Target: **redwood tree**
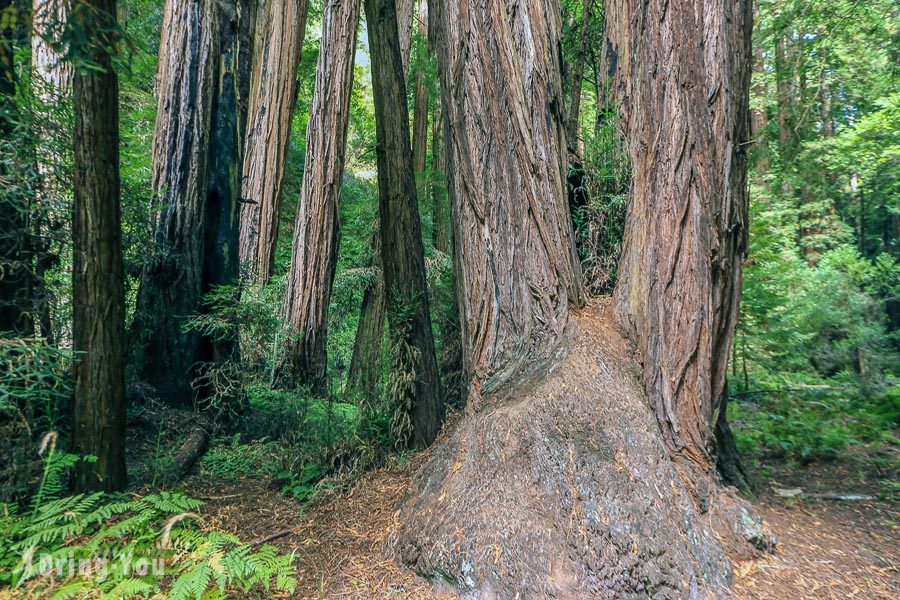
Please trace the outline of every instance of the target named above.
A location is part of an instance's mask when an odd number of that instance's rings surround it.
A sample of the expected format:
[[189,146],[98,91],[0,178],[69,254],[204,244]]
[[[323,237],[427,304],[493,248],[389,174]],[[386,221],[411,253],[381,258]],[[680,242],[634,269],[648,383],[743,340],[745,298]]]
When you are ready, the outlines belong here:
[[428,129],[429,95],[426,79],[426,66],[428,59],[427,45],[423,41],[427,39],[427,0],[419,0],[417,26],[420,42],[417,47],[414,95],[413,137],[412,146],[414,172],[419,173],[424,173],[426,168]]
[[83,30],[88,44],[75,50],[92,68],[77,68],[74,77],[75,123],[74,146],[73,279],[73,348],[77,355],[75,370],[73,445],[78,454],[96,456],[96,462],[80,461],[75,474],[75,486],[79,491],[96,490],[112,491],[124,489],[126,482],[125,446],[124,321],[125,317],[124,276],[121,242],[118,107],[118,79],[112,63],[115,39],[116,0],[86,0],[79,5],[75,21]]
[[704,507],[715,493],[714,430],[719,413],[740,298],[741,262],[747,250],[748,213],[747,166],[749,131],[750,38],[752,22],[749,3],[732,0],[696,0],[668,10],[665,2],[651,2],[645,14],[634,0],[610,0],[607,7],[608,32],[618,59],[617,83],[634,175],[626,222],[625,240],[615,301],[622,323],[642,354],[645,386],[665,441],[679,467],[686,471],[689,487]]
[[215,286],[236,283],[238,267],[238,222],[240,191],[241,149],[246,115],[244,103],[247,82],[241,67],[245,57],[253,15],[253,3],[248,0],[201,0],[197,2],[167,1],[164,10],[158,74],[158,111],[153,147],[153,187],[158,196],[159,215],[156,227],[156,251],[144,267],[137,304],[130,352],[140,377],[155,388],[166,400],[184,404],[193,398],[191,387],[198,363],[222,359],[233,351],[233,340],[212,340],[195,331],[185,331],[186,319],[205,310],[200,299]]
[[[469,399],[464,418],[419,473],[401,509],[402,525],[395,541],[399,558],[426,576],[439,577],[474,595],[497,597],[709,597],[725,593],[730,567],[723,545],[734,541],[733,518],[722,529],[714,493],[705,506],[667,441],[672,435],[656,420],[653,376],[684,358],[688,372],[704,360],[711,383],[720,380],[709,355],[643,356],[646,392],[630,346],[614,326],[624,302],[594,301],[585,308],[564,193],[565,122],[559,68],[560,6],[551,0],[476,0],[468,3],[438,2],[432,7],[450,151],[450,187]],[[625,79],[634,84],[622,98],[641,118],[627,121],[631,148],[643,148],[650,177],[659,176],[655,195],[633,200],[628,233],[647,220],[663,231],[681,232],[684,214],[707,225],[685,237],[660,235],[643,241],[656,250],[656,261],[642,264],[645,272],[656,273],[688,254],[694,258],[741,233],[727,229],[735,223],[720,214],[716,193],[694,187],[686,197],[664,177],[680,178],[677,153],[670,162],[654,162],[656,143],[695,150],[692,140],[665,134],[688,126],[675,120],[666,99],[674,99],[701,145],[708,137],[696,116],[734,124],[723,107],[746,97],[746,84],[719,60],[683,63],[681,52],[742,53],[749,31],[735,1],[686,0],[670,7],[661,0],[610,5],[613,26],[630,32],[627,38],[612,36]],[[651,315],[677,324],[661,338],[674,352],[693,328],[712,319],[713,306],[731,307],[737,279],[740,253],[733,251],[722,265],[721,280],[694,279],[693,294],[710,305],[691,314],[680,309],[676,299],[664,296]],[[722,177],[738,186],[733,157],[704,149],[697,155],[690,181]],[[636,124],[645,122],[646,97],[657,99],[660,118],[649,136]],[[696,211],[657,213],[653,198],[663,207],[690,200]],[[749,513],[727,513],[755,533],[763,532]],[[657,50],[673,61],[661,66],[644,60]],[[654,298],[657,293],[648,281],[633,297]],[[693,430],[707,425],[698,398]],[[737,153],[739,136],[722,145]],[[718,333],[734,324],[727,319],[714,325]],[[670,79],[681,83],[678,93],[668,89]],[[709,346],[727,345],[730,333]]]
[[418,448],[427,447],[437,436],[444,416],[431,324],[424,254],[409,133],[409,114],[394,0],[366,0],[365,6],[369,37],[376,122],[379,205],[382,259],[392,360],[391,375],[391,396],[398,407],[395,425],[407,441]]
[[65,52],[59,45],[65,43],[64,31],[72,5],[71,0],[33,0],[31,45],[32,89],[43,105],[42,119],[36,123],[38,143],[35,155],[36,169],[40,177],[35,193],[37,207],[31,227],[33,234],[31,248],[34,255],[34,271],[33,310],[40,334],[50,344],[54,344],[50,302],[52,291],[46,280],[48,271],[60,261],[60,255],[53,250],[54,240],[60,237],[65,221],[55,208],[64,190],[60,177],[65,164],[66,152],[60,149],[71,145],[71,134],[60,114],[60,109],[71,101],[74,72],[73,63],[65,58]]
[[368,267],[371,271],[371,277],[363,293],[358,324],[347,379],[347,390],[351,398],[371,402],[376,396],[378,389],[382,351],[385,329],[385,306],[386,302],[382,267],[380,222],[376,219],[370,241],[371,255]]
[[297,75],[304,39],[308,6],[308,0],[265,0],[258,9],[254,56],[249,99],[249,110],[243,167],[243,188],[240,218],[240,259],[242,267],[253,280],[266,282],[273,274],[281,196],[297,90]]
[[339,0],[325,4],[323,15],[323,26],[314,93],[307,130],[305,164],[301,196],[298,204],[285,306],[285,312],[292,336],[288,354],[288,370],[293,382],[310,386],[315,393],[327,393],[327,315],[336,265],[339,240],[339,204],[343,177],[357,29],[361,0]]
[[[465,402],[465,386],[463,369],[460,322],[457,297],[455,268],[450,267],[447,285],[438,286],[439,303],[437,320],[441,338],[441,352],[439,363],[442,380],[442,392],[446,405],[459,406]],[[434,249],[452,260],[454,253],[451,230],[450,207],[447,186],[447,153],[444,148],[444,141],[449,135],[445,133],[446,125],[442,111],[436,106],[432,116],[432,148],[431,191],[433,231],[432,236]]]

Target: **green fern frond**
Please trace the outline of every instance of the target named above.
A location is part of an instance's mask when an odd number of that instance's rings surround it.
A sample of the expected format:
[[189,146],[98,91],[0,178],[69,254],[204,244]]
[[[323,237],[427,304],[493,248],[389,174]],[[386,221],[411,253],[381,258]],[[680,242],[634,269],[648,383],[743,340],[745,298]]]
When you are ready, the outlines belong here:
[[113,599],[120,599],[124,600],[136,597],[146,597],[154,590],[154,586],[144,580],[133,578],[129,578],[118,583],[110,590],[104,596]]

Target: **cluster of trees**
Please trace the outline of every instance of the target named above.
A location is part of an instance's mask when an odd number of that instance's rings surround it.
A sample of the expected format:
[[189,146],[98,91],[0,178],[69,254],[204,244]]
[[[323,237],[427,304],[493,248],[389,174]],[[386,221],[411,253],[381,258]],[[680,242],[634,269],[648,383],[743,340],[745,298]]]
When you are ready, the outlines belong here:
[[898,180],[898,117],[897,72],[898,44],[897,9],[892,2],[758,2],[753,61],[752,117],[753,133],[752,171],[753,189],[751,251],[747,267],[743,314],[735,352],[735,382],[749,388],[747,371],[770,384],[790,373],[802,378],[862,386],[865,394],[877,394],[896,374],[900,245],[897,228],[900,215]]
[[[746,485],[725,415],[729,376],[747,386],[747,361],[773,371],[790,355],[825,377],[847,370],[874,386],[885,384],[897,326],[897,31],[886,24],[897,15],[891,2],[760,2],[754,11],[746,1],[520,0],[431,0],[164,0],[0,0],[0,133],[4,137],[0,223],[0,329],[7,338],[34,338],[75,350],[70,447],[83,457],[74,480],[78,490],[125,488],[125,387],[216,419],[241,391],[220,375],[263,354],[238,307],[259,289],[275,290],[274,358],[267,359],[267,384],[328,398],[341,377],[345,397],[362,405],[386,394],[397,447],[427,448],[438,437],[448,406],[468,406],[452,440],[434,455],[409,503],[399,544],[403,559],[427,575],[442,574],[462,585],[532,593],[579,591],[567,568],[591,568],[597,551],[611,574],[589,580],[607,592],[637,592],[656,585],[694,591],[723,585],[724,553],[710,529],[726,542],[768,544],[741,501],[721,484]],[[590,547],[567,564],[521,567],[540,556],[542,539],[521,532],[502,510],[492,518],[518,537],[513,552],[487,564],[497,531],[477,530],[480,494],[522,505],[533,500],[526,478],[600,534],[586,506],[597,499],[604,475],[584,481],[573,499],[565,467],[541,455],[525,468],[499,465],[485,442],[507,425],[497,416],[510,394],[534,408],[533,377],[546,378],[590,296],[610,292],[613,318],[637,351],[653,429],[637,441],[668,496],[624,484],[611,497],[646,570],[620,579],[633,556]],[[351,244],[363,249],[358,306],[347,369],[330,357],[341,251]],[[354,240],[341,234],[353,148],[367,152],[377,171],[377,206]],[[139,82],[156,107],[130,106],[141,94],[119,90],[118,75],[136,69],[141,42],[124,27],[134,12],[156,62],[156,82]],[[819,313],[796,301],[823,285],[835,286],[833,306],[848,307],[826,328]],[[642,405],[596,411],[596,428],[633,422]],[[561,418],[547,409],[532,424],[537,440],[557,440]],[[587,376],[577,382],[583,403],[600,402],[612,392]],[[631,526],[638,513],[675,533],[665,540]],[[372,105],[360,107],[361,55],[368,61]],[[72,282],[54,306],[49,280],[62,274]],[[146,172],[120,161],[120,152],[147,154]],[[493,481],[516,484],[493,497],[483,477],[498,470]],[[660,542],[677,544],[669,564],[653,553]],[[144,120],[146,135],[120,140],[119,123],[137,131]],[[565,532],[570,523],[547,513],[547,528]],[[749,253],[745,307],[741,310],[742,266]],[[303,145],[302,179],[296,173],[297,143]],[[451,546],[460,531],[475,545]],[[758,201],[749,203],[748,170]]]

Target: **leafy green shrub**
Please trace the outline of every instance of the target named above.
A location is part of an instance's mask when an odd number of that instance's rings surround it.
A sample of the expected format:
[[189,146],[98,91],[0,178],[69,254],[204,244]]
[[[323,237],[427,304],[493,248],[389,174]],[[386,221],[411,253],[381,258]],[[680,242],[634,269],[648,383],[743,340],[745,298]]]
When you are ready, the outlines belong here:
[[242,444],[240,433],[233,435],[230,442],[222,443],[213,443],[211,449],[201,458],[200,467],[204,472],[218,479],[232,480],[236,479],[273,476],[278,472],[278,466],[283,453],[283,445],[265,439]]
[[[760,389],[758,393],[739,393],[729,405],[730,419],[735,427],[737,441],[741,451],[749,455],[761,451],[784,455],[789,458],[804,461],[835,458],[847,447],[860,444],[899,443],[892,432],[893,425],[883,408],[891,403],[882,398],[868,399],[850,385],[827,385],[789,384],[778,388]],[[896,394],[894,394],[894,408],[896,411]]]
[[312,496],[321,479],[329,475],[352,468],[364,454],[364,446],[358,432],[360,415],[358,407],[352,404],[311,397],[304,394],[270,389],[260,385],[248,387],[249,409],[242,419],[242,433],[235,434],[227,443],[215,444],[201,461],[201,468],[220,478],[260,477],[274,479],[286,494],[294,496],[302,501]]

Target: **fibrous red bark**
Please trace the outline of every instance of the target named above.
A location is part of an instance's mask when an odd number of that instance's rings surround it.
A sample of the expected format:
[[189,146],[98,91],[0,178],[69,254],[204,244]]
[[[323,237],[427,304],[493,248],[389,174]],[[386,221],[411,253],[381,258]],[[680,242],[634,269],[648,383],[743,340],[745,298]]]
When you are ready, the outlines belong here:
[[202,296],[217,285],[234,285],[238,274],[238,238],[241,158],[246,116],[246,82],[244,69],[253,16],[253,4],[247,0],[201,0],[195,3],[170,0],[165,5],[157,82],[159,101],[153,148],[153,188],[158,196],[159,214],[156,227],[156,249],[145,265],[137,301],[130,352],[140,377],[170,402],[189,403],[194,395],[191,387],[198,363],[216,360],[236,349],[232,340],[211,339],[196,331],[184,331],[186,320],[206,309],[201,303]]
[[[565,140],[559,67],[559,6],[548,0],[480,0],[466,3],[438,2],[431,6],[448,132],[450,185],[469,397],[465,415],[422,468],[401,508],[401,526],[393,542],[399,558],[425,576],[448,582],[475,596],[495,598],[552,597],[708,597],[725,594],[731,566],[715,530],[718,496],[710,496],[707,506],[697,500],[695,480],[685,477],[648,402],[641,375],[665,368],[678,358],[658,356],[659,366],[641,368],[615,325],[617,312],[608,300],[584,309],[565,198],[563,173]],[[623,1],[616,9],[626,32],[647,22],[667,29],[682,11],[707,17],[674,36],[688,46],[742,47],[745,39],[729,28],[736,15],[727,6],[682,2],[677,8],[651,1],[647,14]],[[676,61],[653,71],[646,62],[634,63],[642,94],[663,98],[668,75],[685,70]],[[705,278],[693,292],[702,299],[719,294],[726,312],[733,304],[737,272],[730,262],[720,275],[731,283]],[[719,69],[712,89],[696,83],[710,95],[689,111],[700,111],[719,94],[728,100],[746,93],[746,83]],[[660,304],[654,313],[674,320],[664,340],[674,350],[680,342],[668,336],[689,334],[697,316]],[[656,244],[705,244],[721,221],[710,201],[694,217],[713,222],[707,230],[692,232],[698,239],[654,238]],[[737,177],[729,154],[711,154],[705,159],[703,177]],[[639,52],[643,38],[636,34],[617,52]],[[685,126],[671,123],[672,112],[661,112],[663,128]],[[653,218],[653,206],[638,205],[650,214],[636,214],[637,222]],[[696,389],[716,386],[718,371]],[[761,531],[744,511],[745,527]],[[663,171],[651,160],[647,163],[664,182]],[[717,333],[734,324],[727,320],[715,324]],[[658,140],[652,137],[645,142],[651,155]],[[730,240],[741,232],[716,231]],[[665,165],[677,176],[677,160]],[[712,345],[727,344],[728,333]],[[653,273],[657,263],[642,266]]]
[[432,10],[431,21],[440,32],[437,46],[442,80],[443,106],[448,123],[449,191],[453,205],[458,283],[467,374],[486,392],[497,388],[528,363],[552,351],[565,329],[570,305],[579,306],[584,300],[570,217],[564,202],[565,171],[564,150],[566,146],[558,49],[560,23],[559,10],[553,2],[523,1],[507,4],[484,0],[461,6],[440,4],[440,11]]
[[297,75],[304,38],[308,5],[308,0],[268,0],[260,5],[257,20],[254,60],[251,79],[247,130],[243,163],[243,187],[240,217],[240,259],[242,267],[251,280],[266,282],[272,276],[279,222],[280,202],[289,145],[293,112],[296,101]]
[[396,406],[394,423],[395,431],[405,444],[421,448],[429,446],[439,434],[444,414],[432,332],[423,245],[409,134],[409,121],[405,76],[402,69],[396,10],[392,0],[364,0],[369,36],[376,124],[381,249],[389,333],[392,346],[391,385],[390,393]]
[[665,0],[608,0],[606,11],[611,50],[617,57],[616,89],[629,148],[633,174],[615,304],[623,326],[641,354],[645,389],[665,442],[700,510],[735,552],[740,549],[744,535],[763,545],[768,542],[742,525],[750,513],[736,496],[719,488],[715,466],[715,429],[722,403],[727,367],[740,299],[741,263],[747,248],[748,203],[747,176],[751,16],[750,3],[742,0],[686,0],[673,4]]
[[285,313],[292,337],[288,352],[288,369],[294,383],[310,386],[317,393],[327,393],[327,317],[337,258],[340,226],[338,209],[343,179],[357,28],[360,10],[360,0],[340,0],[326,3],[323,14],[323,27],[314,93],[307,129],[305,166],[300,200],[298,204],[285,306]]

